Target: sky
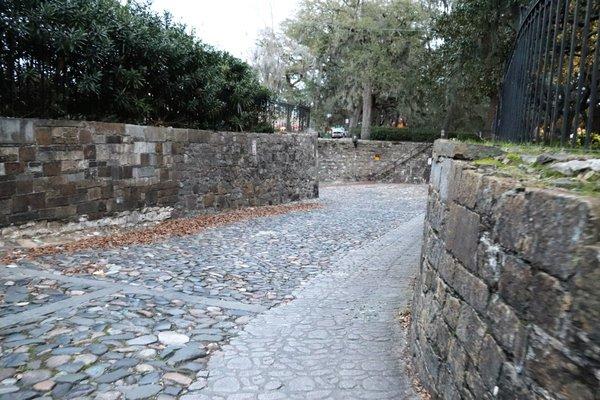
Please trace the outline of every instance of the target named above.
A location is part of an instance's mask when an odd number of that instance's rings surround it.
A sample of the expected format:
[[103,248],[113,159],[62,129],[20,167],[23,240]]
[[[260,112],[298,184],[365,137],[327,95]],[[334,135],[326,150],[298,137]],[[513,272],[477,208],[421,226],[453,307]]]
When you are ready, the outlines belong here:
[[161,12],[165,10],[169,11],[177,21],[182,22],[196,30],[196,35],[204,42],[210,44],[219,49],[226,51],[249,62],[260,30],[272,26],[276,28],[284,20],[293,16],[300,0],[153,0],[152,9]]

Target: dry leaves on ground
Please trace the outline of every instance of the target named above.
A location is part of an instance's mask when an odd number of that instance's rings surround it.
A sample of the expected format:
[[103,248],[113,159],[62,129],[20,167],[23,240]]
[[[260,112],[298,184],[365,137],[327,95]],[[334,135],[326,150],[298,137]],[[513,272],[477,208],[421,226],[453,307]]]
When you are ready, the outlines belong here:
[[70,253],[91,248],[95,249],[148,244],[173,236],[183,236],[197,233],[205,229],[239,221],[262,217],[274,216],[291,212],[308,211],[323,207],[318,202],[246,208],[212,215],[200,215],[195,217],[174,219],[164,221],[155,226],[114,235],[94,237],[77,240],[63,245],[52,245],[22,250],[11,250],[0,260],[0,264],[8,264],[26,258],[30,258],[66,252]]

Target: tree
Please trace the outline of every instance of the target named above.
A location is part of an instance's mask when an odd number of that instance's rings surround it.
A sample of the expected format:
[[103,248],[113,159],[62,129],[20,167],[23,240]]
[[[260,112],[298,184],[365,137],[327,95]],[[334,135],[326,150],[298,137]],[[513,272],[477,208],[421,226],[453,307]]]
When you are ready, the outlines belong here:
[[446,130],[451,129],[451,121],[455,120],[454,125],[460,125],[461,118],[466,118],[485,129],[490,129],[498,102],[500,86],[506,60],[510,54],[518,26],[521,7],[527,4],[526,0],[453,0],[444,2],[444,10],[435,21],[435,35],[441,45],[436,49],[437,67],[434,72],[445,81],[445,107],[447,111],[444,126]]
[[257,72],[261,83],[281,100],[293,103],[309,103],[309,99],[305,88],[308,77],[314,67],[315,61],[308,49],[280,32],[267,28],[261,32],[252,59],[252,65]]
[[409,0],[328,0],[316,1],[307,0],[302,3],[297,17],[285,24],[286,34],[310,50],[316,61],[316,70],[312,76],[318,90],[313,95],[317,106],[323,103],[323,94],[335,99],[338,106],[354,116],[358,115],[356,108],[360,105],[362,109],[361,138],[369,139],[374,104],[380,99],[387,99],[409,90],[405,76],[411,75],[410,70],[416,67],[424,39],[426,14],[421,6]]

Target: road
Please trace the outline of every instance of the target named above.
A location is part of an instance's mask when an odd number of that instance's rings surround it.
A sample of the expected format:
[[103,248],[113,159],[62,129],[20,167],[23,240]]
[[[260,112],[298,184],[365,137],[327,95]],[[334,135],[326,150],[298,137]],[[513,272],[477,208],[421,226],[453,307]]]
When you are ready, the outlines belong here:
[[149,398],[216,399],[417,399],[405,371],[405,338],[397,314],[405,309],[411,294],[411,283],[417,269],[427,188],[413,185],[347,185],[321,188],[322,209],[243,221],[210,229],[192,236],[170,238],[151,245],[86,250],[76,253],[47,256],[9,268],[0,265],[0,398],[27,399],[43,396],[48,398],[133,399]]

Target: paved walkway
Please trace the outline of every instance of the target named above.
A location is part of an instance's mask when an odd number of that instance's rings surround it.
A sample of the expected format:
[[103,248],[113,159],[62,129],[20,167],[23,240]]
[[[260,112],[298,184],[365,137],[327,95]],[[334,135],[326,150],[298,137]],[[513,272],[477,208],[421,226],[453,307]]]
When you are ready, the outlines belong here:
[[246,329],[209,362],[208,389],[201,398],[212,399],[404,399],[417,398],[406,376],[400,352],[403,348],[404,336],[399,327],[398,314],[408,302],[410,293],[409,285],[418,265],[422,219],[417,217],[372,243],[350,252],[333,267],[331,272],[315,278],[303,289],[299,290],[294,301],[286,305],[272,309],[252,321]]
[[56,255],[13,266],[0,266],[0,399],[62,398],[135,399],[155,397],[161,399],[299,399],[316,398],[349,399],[403,399],[414,398],[399,355],[404,339],[395,318],[410,296],[408,285],[416,270],[425,198],[425,187],[405,185],[350,185],[321,189],[325,209],[246,221],[208,230],[190,237],[169,239],[155,245],[105,250],[89,250],[70,255]]

